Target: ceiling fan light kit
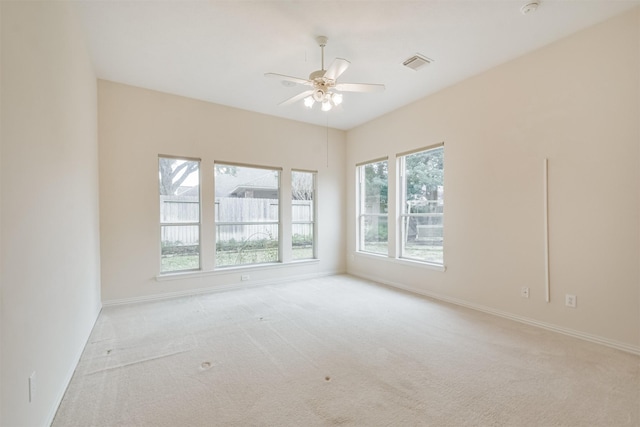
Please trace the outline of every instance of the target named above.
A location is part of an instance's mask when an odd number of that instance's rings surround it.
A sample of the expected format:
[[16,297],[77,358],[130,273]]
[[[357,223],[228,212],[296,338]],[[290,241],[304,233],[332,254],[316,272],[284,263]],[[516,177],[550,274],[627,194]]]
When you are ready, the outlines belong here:
[[343,74],[351,63],[345,59],[337,58],[331,63],[328,69],[324,69],[324,49],[328,39],[324,36],[318,36],[316,40],[321,49],[321,69],[312,72],[307,79],[272,73],[266,73],[265,77],[280,78],[283,82],[289,82],[294,85],[298,84],[312,87],[310,89],[293,96],[279,104],[283,106],[302,100],[305,107],[312,109],[315,103],[321,103],[321,111],[330,111],[332,108],[341,104],[343,100],[343,96],[340,92],[348,91],[353,92],[372,92],[384,90],[384,85],[380,84],[344,83],[337,83],[337,79]]
[[313,94],[304,98],[304,103],[305,107],[312,108],[316,102],[321,103],[321,107],[322,111],[327,111],[331,110],[335,106],[341,105],[343,97],[342,94],[335,92],[331,92],[329,91],[325,92],[321,89],[316,89]]

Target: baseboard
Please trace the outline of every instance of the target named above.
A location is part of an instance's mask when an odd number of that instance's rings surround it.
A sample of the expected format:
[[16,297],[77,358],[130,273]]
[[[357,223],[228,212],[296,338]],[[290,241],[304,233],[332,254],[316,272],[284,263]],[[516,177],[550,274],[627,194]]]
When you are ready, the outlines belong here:
[[621,342],[559,326],[499,310],[489,307],[425,290],[414,288],[397,282],[385,280],[364,274],[348,273],[351,275],[395,288],[401,289],[406,291],[449,303],[479,311],[515,321],[573,337],[620,350],[640,356],[640,346],[636,346]]
[[164,293],[155,294],[143,296],[111,300],[106,300],[102,302],[103,307],[146,302],[204,294],[234,290],[251,288],[251,287],[271,285],[295,281],[312,279],[322,277],[344,274],[344,271],[333,270],[323,272],[300,275],[288,276],[284,278],[281,277],[255,281],[251,281],[250,283],[240,282],[224,285]]
[[47,427],[52,425],[58,410],[61,404],[65,394],[68,388],[88,342],[99,317],[102,307],[101,305],[96,314],[89,332],[86,337],[84,345],[80,349],[78,354],[74,357],[74,361],[65,376],[64,383],[63,381],[64,386],[61,390],[54,402],[52,409],[47,419]]

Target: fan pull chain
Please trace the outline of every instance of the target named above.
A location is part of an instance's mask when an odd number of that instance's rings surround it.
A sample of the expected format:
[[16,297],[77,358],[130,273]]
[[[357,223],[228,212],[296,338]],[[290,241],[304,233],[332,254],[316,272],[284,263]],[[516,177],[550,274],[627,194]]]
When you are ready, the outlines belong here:
[[326,167],[329,168],[329,117],[327,114],[326,119]]

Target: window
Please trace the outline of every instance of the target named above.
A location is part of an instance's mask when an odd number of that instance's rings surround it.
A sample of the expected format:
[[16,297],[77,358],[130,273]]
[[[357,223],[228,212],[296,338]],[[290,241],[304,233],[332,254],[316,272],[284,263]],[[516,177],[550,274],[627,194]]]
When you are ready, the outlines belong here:
[[358,247],[358,251],[388,255],[388,163],[386,159],[361,165],[357,169],[359,188]]
[[401,193],[400,207],[401,217],[399,235],[401,236],[400,257],[415,260],[436,264],[443,265],[443,247],[444,169],[444,145],[435,148],[398,156],[398,164],[400,177]]
[[292,171],[291,179],[292,197],[292,259],[297,260],[315,258],[315,194],[315,178],[316,174],[314,172]]
[[200,195],[199,160],[167,157],[159,157],[160,228],[161,242],[161,273],[165,273],[200,269]]
[[279,201],[280,171],[275,169],[215,163],[215,211],[216,251],[215,266],[223,267],[276,262],[280,261],[279,240]]

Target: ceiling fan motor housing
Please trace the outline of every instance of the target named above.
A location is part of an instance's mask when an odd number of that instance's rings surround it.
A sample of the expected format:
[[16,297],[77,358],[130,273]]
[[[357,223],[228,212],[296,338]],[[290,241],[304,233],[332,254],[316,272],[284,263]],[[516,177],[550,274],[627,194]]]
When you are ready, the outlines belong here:
[[309,80],[318,82],[319,81],[323,81],[324,79],[324,75],[326,72],[326,70],[319,70],[312,72],[309,76]]

